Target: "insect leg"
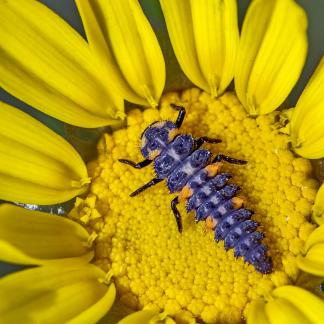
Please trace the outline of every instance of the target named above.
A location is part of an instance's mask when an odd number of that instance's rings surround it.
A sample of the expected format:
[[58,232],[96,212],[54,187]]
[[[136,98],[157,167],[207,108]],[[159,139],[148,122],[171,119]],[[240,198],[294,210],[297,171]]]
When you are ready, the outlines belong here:
[[179,111],[179,113],[176,121],[175,124],[178,127],[176,128],[180,128],[183,122],[186,112],[185,108],[180,106],[174,105],[176,104],[171,104],[170,106],[174,109],[178,111]]
[[182,230],[182,221],[181,216],[176,206],[179,202],[178,196],[171,201],[171,208],[175,217],[178,229],[178,230],[181,234]]
[[145,167],[149,165],[153,160],[150,160],[146,159],[138,163],[136,163],[132,161],[125,159],[119,159],[118,161],[125,164],[129,165],[137,169],[140,169]]
[[219,162],[223,160],[229,163],[236,164],[247,164],[247,161],[233,158],[225,155],[219,154],[213,159],[212,163],[217,162]]
[[153,178],[155,179],[153,179],[141,187],[137,189],[137,190],[130,194],[130,197],[133,197],[137,195],[143,191],[158,183],[162,181],[164,179]]
[[213,144],[220,143],[223,141],[219,139],[208,138],[210,137],[202,136],[204,137],[201,137],[195,140],[196,148],[197,150],[203,143],[207,142],[205,143],[211,143]]

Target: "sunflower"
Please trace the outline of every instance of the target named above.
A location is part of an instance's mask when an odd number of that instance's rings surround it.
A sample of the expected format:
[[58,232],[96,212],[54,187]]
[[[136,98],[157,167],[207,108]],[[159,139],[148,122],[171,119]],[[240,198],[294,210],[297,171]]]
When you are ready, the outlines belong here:
[[[324,157],[324,123],[323,112],[324,59],[320,63],[294,108],[282,106],[299,77],[305,61],[307,49],[307,19],[303,10],[292,0],[253,0],[249,8],[240,35],[237,23],[237,9],[235,0],[178,1],[160,0],[171,43],[181,68],[193,86],[183,91],[163,93],[166,74],[163,55],[155,35],[137,0],[108,1],[98,0],[76,1],[87,37],[87,42],[47,7],[34,0],[0,0],[1,69],[0,86],[20,99],[47,114],[72,125],[89,128],[111,125],[115,130],[103,136],[98,145],[98,157],[86,166],[77,151],[61,137],[25,113],[4,103],[0,104],[0,198],[11,202],[45,205],[61,203],[76,197],[75,206],[65,218],[5,203],[0,206],[0,258],[4,261],[33,267],[8,275],[0,280],[0,319],[5,323],[24,321],[34,323],[53,322],[92,323],[102,319],[108,323],[237,323],[245,320],[249,323],[321,323],[324,316],[323,286],[324,276],[324,189],[312,175],[310,160]],[[134,170],[118,162],[119,158],[140,159],[138,140],[144,129],[155,120],[175,120],[170,104],[184,105],[188,113],[181,130],[196,137],[205,136],[222,139],[223,143],[208,147],[213,153],[219,152],[247,160],[246,166],[223,165],[224,170],[233,174],[233,182],[241,185],[248,207],[256,211],[252,218],[260,224],[273,262],[273,273],[261,274],[241,258],[235,258],[232,250],[225,251],[223,242],[216,243],[212,233],[182,208],[183,232],[178,233],[169,205],[172,198],[165,187],[158,185],[135,198],[128,197],[130,193],[154,177],[152,170]],[[149,108],[124,110],[124,100]]]

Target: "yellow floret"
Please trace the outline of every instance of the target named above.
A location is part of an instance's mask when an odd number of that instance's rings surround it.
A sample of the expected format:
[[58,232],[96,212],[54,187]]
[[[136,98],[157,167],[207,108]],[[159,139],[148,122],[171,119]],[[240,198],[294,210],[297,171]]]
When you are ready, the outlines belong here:
[[[85,200],[78,199],[71,216],[83,223],[92,232],[97,233],[94,262],[106,271],[112,271],[121,302],[135,310],[145,308],[164,311],[180,322],[188,323],[194,318],[207,323],[223,322],[238,323],[251,301],[261,296],[269,296],[274,288],[294,282],[298,274],[295,257],[301,253],[305,241],[314,228],[308,221],[318,184],[310,178],[311,166],[307,160],[295,157],[288,147],[288,136],[279,133],[275,124],[278,112],[254,118],[249,117],[233,93],[227,92],[218,99],[211,99],[209,95],[197,89],[190,89],[181,94],[171,93],[164,96],[161,102],[161,110],[149,109],[142,112],[137,109],[130,111],[127,118],[127,128],[104,136],[98,146],[99,152],[98,161],[90,163],[89,170],[92,179],[91,192]],[[122,158],[138,161],[143,160],[139,148],[139,138],[144,129],[154,121],[170,119],[175,120],[177,113],[170,108],[170,103],[185,105],[188,114],[180,131],[197,137],[204,136],[223,139],[221,144],[205,146],[215,154],[220,153],[249,161],[247,165],[233,165],[224,163],[222,171],[234,174],[232,182],[240,186],[248,208],[255,211],[252,219],[260,223],[260,229],[265,235],[264,243],[268,246],[274,267],[272,275],[261,275],[241,258],[235,259],[233,250],[225,251],[223,242],[215,243],[212,232],[206,232],[203,223],[196,224],[192,213],[186,214],[184,206],[178,207],[183,219],[183,233],[179,233],[169,205],[174,196],[169,194],[165,185],[160,184],[133,198],[128,196],[132,192],[155,177],[151,166],[139,171],[117,161]]]

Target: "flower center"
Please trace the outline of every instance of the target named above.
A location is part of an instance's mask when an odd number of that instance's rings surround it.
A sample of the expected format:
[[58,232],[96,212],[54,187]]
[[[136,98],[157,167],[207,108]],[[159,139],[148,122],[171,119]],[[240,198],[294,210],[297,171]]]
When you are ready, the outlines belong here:
[[[288,148],[288,137],[278,132],[276,125],[277,112],[255,118],[249,118],[234,93],[228,92],[216,100],[197,89],[190,89],[181,94],[173,93],[165,95],[162,100],[161,110],[148,109],[143,112],[135,109],[128,114],[127,129],[117,130],[111,135],[105,135],[99,145],[99,158],[88,166],[93,180],[89,196],[83,201],[79,199],[70,217],[80,219],[90,231],[98,234],[95,245],[95,263],[106,271],[112,270],[121,302],[134,309],[157,307],[180,320],[189,316],[197,317],[205,322],[239,322],[244,315],[249,302],[259,296],[269,296],[273,288],[295,281],[298,273],[295,258],[301,253],[305,241],[314,227],[308,220],[318,184],[311,176],[311,166],[308,160],[296,157]],[[205,144],[213,154],[220,153],[248,161],[247,165],[233,165],[224,163],[222,171],[233,174],[231,182],[241,186],[241,193],[246,199],[246,207],[256,212],[251,218],[260,224],[259,230],[265,234],[264,244],[268,246],[273,263],[273,274],[263,276],[241,258],[235,258],[232,249],[225,252],[223,240],[216,244],[213,231],[207,231],[203,222],[196,224],[193,213],[186,214],[184,206],[179,207],[183,222],[183,233],[179,233],[169,204],[175,195],[170,195],[165,185],[161,184],[147,190],[134,198],[129,197],[130,193],[154,178],[153,167],[138,170],[117,162],[120,157],[140,162],[139,138],[144,129],[155,120],[175,120],[176,115],[170,107],[170,103],[183,104],[187,110],[187,116],[180,131],[198,137],[205,136],[222,139],[221,144]]]

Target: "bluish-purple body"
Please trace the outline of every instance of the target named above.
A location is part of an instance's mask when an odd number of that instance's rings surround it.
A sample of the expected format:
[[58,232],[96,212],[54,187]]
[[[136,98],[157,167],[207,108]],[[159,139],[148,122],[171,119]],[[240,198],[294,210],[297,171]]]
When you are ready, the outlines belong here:
[[258,272],[265,273],[270,273],[272,270],[272,264],[271,260],[267,255],[267,247],[260,242],[264,237],[262,233],[256,231],[258,224],[250,219],[253,212],[244,208],[237,208],[234,204],[232,199],[239,192],[239,187],[233,184],[227,184],[232,175],[225,173],[220,173],[216,175],[210,175],[205,167],[211,163],[211,152],[204,149],[199,149],[195,150],[195,142],[192,136],[180,134],[170,140],[168,133],[175,128],[172,122],[167,121],[162,127],[157,128],[149,127],[144,134],[145,140],[141,150],[146,159],[149,155],[149,151],[157,150],[159,154],[154,159],[154,168],[156,173],[156,177],[160,179],[166,179],[170,193],[180,192],[186,186],[191,193],[190,197],[187,200],[187,212],[194,210],[196,221],[202,221],[211,216],[216,225],[215,230],[215,241],[224,240],[225,249],[234,248],[234,254],[236,257],[243,256],[245,261],[253,265]]

